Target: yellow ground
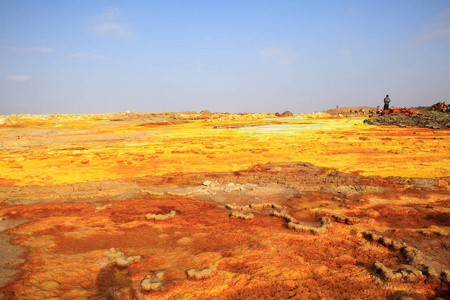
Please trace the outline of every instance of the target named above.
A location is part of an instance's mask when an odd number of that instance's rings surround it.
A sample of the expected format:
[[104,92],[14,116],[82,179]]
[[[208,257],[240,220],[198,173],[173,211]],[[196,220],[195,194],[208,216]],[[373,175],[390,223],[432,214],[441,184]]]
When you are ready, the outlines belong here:
[[[318,166],[332,167],[345,172],[357,172],[364,175],[419,177],[433,177],[450,176],[450,130],[435,130],[419,128],[380,127],[363,124],[364,118],[325,119],[321,118],[265,118],[261,115],[228,116],[188,121],[183,115],[148,126],[141,126],[154,121],[148,118],[138,118],[119,121],[85,116],[45,117],[30,116],[16,117],[14,123],[0,126],[0,185],[55,185],[81,182],[164,174],[177,172],[234,171],[247,168],[255,164],[273,162],[306,161]],[[258,125],[236,129],[213,129],[217,125],[232,125],[251,123]]]

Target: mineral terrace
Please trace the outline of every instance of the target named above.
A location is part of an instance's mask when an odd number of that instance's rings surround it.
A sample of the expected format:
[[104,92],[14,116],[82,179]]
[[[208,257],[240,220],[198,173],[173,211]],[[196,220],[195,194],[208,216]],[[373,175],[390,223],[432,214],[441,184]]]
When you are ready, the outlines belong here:
[[391,122],[392,118],[363,123],[367,117],[333,117],[323,114],[288,116],[284,114],[229,114],[184,112],[180,113],[126,113],[91,115],[0,116],[0,299],[450,299],[450,130],[444,121],[438,126],[416,127],[402,119],[398,126],[382,125],[382,121]]

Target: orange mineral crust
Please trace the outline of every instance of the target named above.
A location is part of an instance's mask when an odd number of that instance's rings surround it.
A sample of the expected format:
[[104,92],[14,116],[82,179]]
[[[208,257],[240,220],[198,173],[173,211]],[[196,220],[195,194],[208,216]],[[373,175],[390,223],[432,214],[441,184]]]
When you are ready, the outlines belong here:
[[407,127],[365,125],[362,118],[332,118],[323,114],[279,118],[272,114],[219,114],[186,112],[182,113],[125,113],[94,115],[9,116],[0,124],[0,299],[436,299],[450,299],[450,208],[449,130]]
[[[115,202],[104,210],[89,203],[58,203],[1,208],[4,217],[14,219],[28,219],[26,223],[7,232],[14,237],[14,243],[30,249],[27,261],[22,265],[23,277],[4,289],[14,299],[49,299],[53,297],[60,299],[85,298],[106,299],[113,294],[123,298],[158,299],[259,299],[267,297],[278,299],[349,299],[382,299],[392,297],[402,291],[422,296],[417,299],[445,293],[446,289],[439,281],[427,281],[426,276],[390,282],[388,286],[374,272],[374,262],[380,261],[387,267],[397,268],[404,264],[411,268],[400,251],[372,240],[361,231],[372,226],[362,223],[357,226],[336,222],[321,235],[291,230],[283,218],[272,216],[263,209],[252,211],[253,219],[230,218],[228,210],[214,203],[173,196],[153,196],[149,198]],[[144,291],[141,284],[144,277],[164,271],[160,289]],[[436,253],[434,249],[427,258],[439,268],[448,265],[449,252]],[[204,279],[188,278],[187,270],[200,270],[216,267],[216,273]],[[427,243],[448,243],[448,238],[430,230]],[[145,219],[146,214],[163,215],[175,210],[175,217],[161,221]],[[307,202],[320,208],[325,202],[311,195]],[[406,241],[421,233],[400,228],[402,233],[407,233]],[[399,241],[403,240],[396,231],[389,230],[383,235],[394,236]],[[320,222],[312,220],[306,223],[315,228]],[[301,219],[303,213],[293,211],[292,216]],[[290,205],[298,205],[300,199],[292,199]],[[372,212],[384,213],[381,205]],[[428,249],[427,245],[421,243],[421,249]]]

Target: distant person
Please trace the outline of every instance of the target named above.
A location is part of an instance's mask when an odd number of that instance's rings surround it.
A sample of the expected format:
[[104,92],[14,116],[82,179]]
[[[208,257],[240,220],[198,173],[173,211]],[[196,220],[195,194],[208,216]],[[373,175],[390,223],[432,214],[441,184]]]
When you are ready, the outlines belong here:
[[380,113],[380,106],[378,105],[376,109],[376,114],[379,115]]
[[389,110],[390,100],[389,95],[386,95],[385,99],[384,97],[384,106],[383,111],[385,111]]
[[444,111],[445,102],[441,103],[441,112],[445,112]]

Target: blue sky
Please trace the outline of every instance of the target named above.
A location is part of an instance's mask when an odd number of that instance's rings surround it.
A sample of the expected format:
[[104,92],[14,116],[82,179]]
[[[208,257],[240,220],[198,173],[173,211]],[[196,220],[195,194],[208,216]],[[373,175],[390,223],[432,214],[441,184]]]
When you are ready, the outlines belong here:
[[450,1],[427,0],[387,1],[213,1],[20,1],[0,0],[0,114],[103,113],[125,111],[195,111],[206,110],[224,112],[281,112],[287,110],[307,113],[336,107],[369,106],[381,105],[385,95],[390,94],[393,106],[407,107],[433,104],[439,101],[450,101]]

